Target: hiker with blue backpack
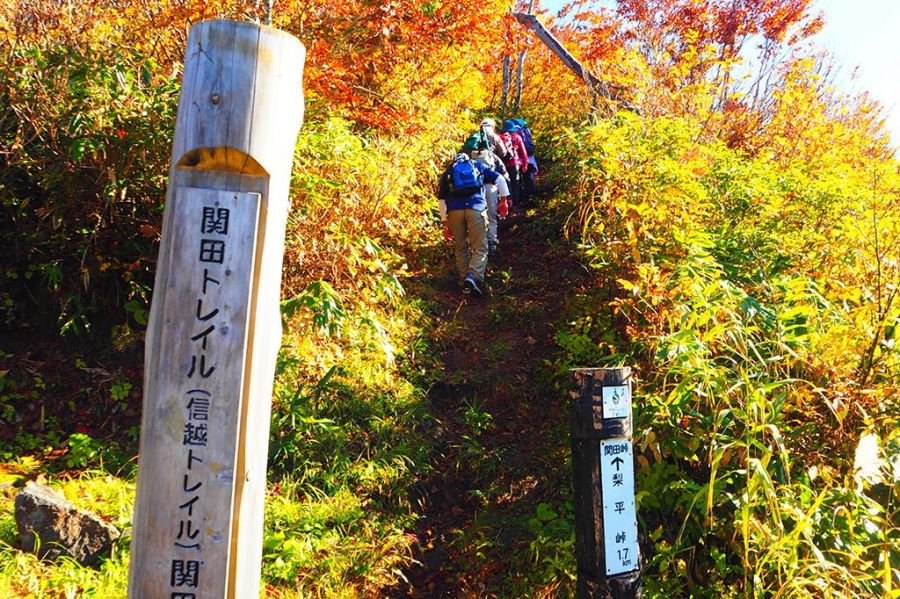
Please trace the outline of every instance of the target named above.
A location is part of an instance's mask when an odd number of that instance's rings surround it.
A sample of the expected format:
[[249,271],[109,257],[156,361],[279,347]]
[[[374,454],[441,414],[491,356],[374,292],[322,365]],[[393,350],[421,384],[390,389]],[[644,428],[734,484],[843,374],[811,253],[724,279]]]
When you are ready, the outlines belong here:
[[460,152],[440,178],[438,193],[440,213],[445,237],[454,241],[456,269],[461,280],[463,294],[478,297],[484,297],[484,281],[488,258],[488,230],[489,226],[484,188],[485,183],[497,184],[499,199],[505,202],[510,194],[504,177],[496,171],[474,160],[466,152]]
[[[484,192],[487,205],[487,211],[489,224],[487,233],[489,258],[494,258],[500,254],[500,246],[498,232],[499,220],[507,216],[511,203],[508,199],[500,200],[498,189],[496,184],[486,182],[484,186]],[[490,143],[481,130],[469,136],[463,146],[463,151],[470,154],[475,161],[501,174],[508,185],[509,176],[503,161],[495,152],[490,149]]]

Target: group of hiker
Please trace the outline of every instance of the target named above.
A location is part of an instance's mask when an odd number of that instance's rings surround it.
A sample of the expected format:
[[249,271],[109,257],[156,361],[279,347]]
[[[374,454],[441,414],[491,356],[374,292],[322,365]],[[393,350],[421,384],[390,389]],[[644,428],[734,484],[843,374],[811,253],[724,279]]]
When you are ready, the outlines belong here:
[[498,222],[514,210],[524,211],[533,195],[538,168],[534,155],[533,137],[526,122],[521,119],[506,120],[498,133],[494,119],[486,118],[481,122],[478,130],[466,139],[460,151],[441,176],[438,189],[439,207],[445,237],[454,242],[456,269],[459,276],[463,294],[482,298],[485,293],[484,279],[489,258],[499,256]]

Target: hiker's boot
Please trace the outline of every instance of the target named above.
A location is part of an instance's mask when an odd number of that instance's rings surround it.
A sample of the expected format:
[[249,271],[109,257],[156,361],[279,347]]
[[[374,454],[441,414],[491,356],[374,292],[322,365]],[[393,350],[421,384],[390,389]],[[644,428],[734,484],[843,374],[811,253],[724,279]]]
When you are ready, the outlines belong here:
[[484,297],[484,293],[475,280],[471,275],[467,275],[467,276],[463,283],[462,293],[467,296],[479,298]]

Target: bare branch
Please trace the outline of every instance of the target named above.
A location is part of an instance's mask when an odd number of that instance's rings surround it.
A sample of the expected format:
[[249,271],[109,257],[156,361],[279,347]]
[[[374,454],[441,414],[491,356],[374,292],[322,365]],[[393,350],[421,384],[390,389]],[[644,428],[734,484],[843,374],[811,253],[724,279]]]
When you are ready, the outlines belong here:
[[605,82],[586,69],[540,22],[535,15],[523,13],[512,13],[516,20],[529,29],[571,70],[588,84],[594,92],[601,95],[610,100],[620,104],[623,108],[638,112],[619,92],[624,88]]

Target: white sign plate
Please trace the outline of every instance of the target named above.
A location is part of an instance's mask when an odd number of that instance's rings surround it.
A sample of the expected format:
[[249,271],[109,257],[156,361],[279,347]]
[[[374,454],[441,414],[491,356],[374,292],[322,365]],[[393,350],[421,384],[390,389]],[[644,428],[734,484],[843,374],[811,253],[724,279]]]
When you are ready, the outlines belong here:
[[600,470],[603,506],[604,544],[606,570],[607,576],[636,570],[639,566],[639,552],[635,502],[633,449],[631,440],[621,438],[617,439],[600,440]]
[[153,378],[155,391],[146,399],[138,491],[140,519],[135,522],[135,539],[140,548],[138,578],[142,597],[210,599],[226,596],[232,520],[235,460],[247,348],[248,312],[251,301],[260,194],[181,187],[176,190],[171,232],[172,246],[168,264],[158,265],[169,270],[167,287],[153,291],[165,300],[160,322],[150,323],[158,340],[157,360],[148,366],[147,376]]
[[603,411],[603,418],[628,418],[631,414],[631,394],[629,385],[620,386],[602,387]]

